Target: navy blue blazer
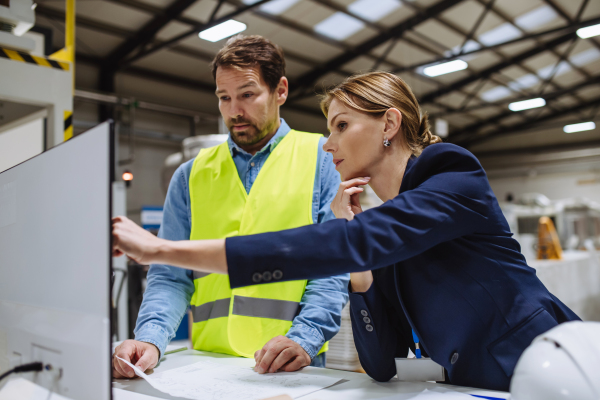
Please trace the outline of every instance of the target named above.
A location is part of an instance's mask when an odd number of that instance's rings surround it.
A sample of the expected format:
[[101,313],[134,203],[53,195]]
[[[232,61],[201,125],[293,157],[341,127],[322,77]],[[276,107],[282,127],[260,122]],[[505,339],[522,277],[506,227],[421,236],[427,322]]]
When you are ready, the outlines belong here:
[[419,157],[409,160],[398,196],[382,205],[359,214],[351,221],[340,219],[290,230],[226,239],[226,250],[231,288],[281,280],[316,279],[343,273],[373,270],[374,283],[367,292],[350,294],[353,332],[361,363],[368,374],[378,381],[387,381],[396,374],[394,357],[407,357],[408,347],[414,348],[411,329],[419,336],[423,351],[445,368],[451,384],[508,391],[511,376],[518,358],[535,337],[562,322],[579,319],[573,312],[548,291],[525,261],[494,196],[484,171],[477,159],[467,150],[451,144],[435,144],[426,148]]

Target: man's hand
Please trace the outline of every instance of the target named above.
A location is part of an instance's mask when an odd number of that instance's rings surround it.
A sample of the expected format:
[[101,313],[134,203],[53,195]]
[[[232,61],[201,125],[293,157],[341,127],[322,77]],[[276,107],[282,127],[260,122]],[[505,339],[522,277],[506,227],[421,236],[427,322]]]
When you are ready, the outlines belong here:
[[330,207],[337,219],[343,218],[349,220],[354,219],[354,216],[362,212],[362,208],[359,199],[359,194],[365,190],[358,186],[367,185],[371,177],[366,177],[362,178],[355,178],[340,183],[338,191],[335,197],[331,203]]
[[113,378],[131,378],[135,377],[135,373],[132,368],[122,361],[116,358],[116,356],[128,361],[143,371],[153,368],[157,365],[159,356],[159,349],[154,345],[149,343],[132,340],[127,340],[116,347],[112,360],[112,372]]
[[273,373],[282,370],[286,372],[290,372],[295,371],[305,366],[310,365],[311,359],[305,350],[296,342],[284,336],[277,336],[266,343],[262,349],[257,351],[254,356],[256,362],[255,371],[262,374],[268,372]]

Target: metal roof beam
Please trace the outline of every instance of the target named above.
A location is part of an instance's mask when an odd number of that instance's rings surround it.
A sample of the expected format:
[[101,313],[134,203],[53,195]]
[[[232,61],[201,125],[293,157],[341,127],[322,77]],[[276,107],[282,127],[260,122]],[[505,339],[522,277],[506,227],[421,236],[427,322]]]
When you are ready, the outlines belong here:
[[506,68],[524,61],[547,50],[552,49],[576,37],[575,33],[571,32],[563,35],[505,60],[497,64],[476,73],[470,75],[441,89],[429,93],[423,96],[420,100],[422,104],[434,101],[436,99],[451,92],[462,88],[480,79],[487,79],[493,74],[497,73]]
[[197,0],[176,0],[145,25],[131,37],[120,45],[107,56],[103,64],[107,67],[118,69],[122,60],[126,58],[130,53],[139,47],[142,48],[146,45],[152,42],[156,34],[168,24],[174,20],[193,4]]
[[451,8],[463,0],[442,0],[413,17],[368,40],[338,56],[311,71],[304,74],[290,84],[292,91],[298,88],[309,86],[313,84],[318,78],[344,65],[360,56],[368,53],[374,48],[388,41],[388,40],[402,36],[405,32]]
[[[546,93],[543,96],[545,100],[554,99],[560,96],[570,94],[587,86],[600,84],[600,75],[598,75],[582,82],[574,86],[560,89],[552,92]],[[521,97],[490,103],[485,103],[472,106],[460,111],[463,112],[469,112],[483,109],[491,107],[501,107],[505,108],[509,103],[530,99],[530,96],[521,96]],[[435,113],[430,115],[431,118],[443,117],[453,112],[445,112],[441,113]],[[467,127],[471,133],[477,127],[474,125]],[[462,130],[467,128],[465,128],[455,132],[456,135],[463,133]],[[507,115],[513,115],[512,113]]]
[[527,35],[505,42],[490,46],[483,46],[479,48],[459,54],[448,57],[440,57],[434,60],[426,62],[422,62],[407,66],[400,67],[393,70],[394,73],[398,73],[428,65],[433,64],[451,61],[465,56],[487,51],[495,50],[507,46],[529,40],[541,38],[541,37],[557,33],[567,33],[574,32],[580,28],[598,24],[600,23],[600,17],[596,17],[585,21],[533,34]]
[[470,138],[456,142],[461,146],[466,147],[488,140],[495,137],[516,133],[533,127],[539,123],[558,118],[586,109],[600,105],[600,96],[593,99],[588,101],[584,104],[580,104],[548,114],[544,116],[531,118],[521,123],[506,127],[501,127],[491,132],[480,135],[471,135]]
[[[484,121],[467,126],[451,134],[449,138],[451,141],[453,137],[456,141],[460,141],[463,136],[469,136],[477,134],[482,128],[492,125],[496,125],[506,118],[516,114],[512,111],[506,111],[495,116],[489,118]],[[557,91],[546,93],[543,97],[548,102],[552,102],[560,99],[565,95],[570,94],[577,91],[592,85],[600,85],[600,74],[577,85]],[[519,98],[497,104],[506,106],[506,104],[523,100],[528,98]],[[583,103],[578,106],[583,107],[587,104]]]
[[193,28],[187,31],[148,49],[140,51],[139,53],[121,62],[118,67],[121,68],[137,60],[147,56],[159,50],[170,47],[188,37],[199,33],[204,30],[224,22],[236,16],[252,9],[268,2],[272,0],[261,0],[253,4],[241,7],[232,12],[225,15],[217,19],[210,21],[207,23],[198,23],[193,26]]

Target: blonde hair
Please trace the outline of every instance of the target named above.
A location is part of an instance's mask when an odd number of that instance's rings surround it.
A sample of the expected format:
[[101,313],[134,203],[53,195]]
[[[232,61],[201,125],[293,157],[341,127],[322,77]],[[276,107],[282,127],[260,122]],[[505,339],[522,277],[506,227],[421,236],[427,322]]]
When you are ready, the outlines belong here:
[[407,145],[415,156],[419,156],[425,147],[442,141],[441,137],[431,134],[427,113],[422,113],[416,98],[410,88],[402,79],[395,75],[387,72],[376,71],[352,76],[333,88],[326,90],[321,101],[321,109],[327,118],[330,105],[333,99],[337,99],[349,107],[376,117],[382,117],[389,108],[397,108],[402,114],[401,128]]

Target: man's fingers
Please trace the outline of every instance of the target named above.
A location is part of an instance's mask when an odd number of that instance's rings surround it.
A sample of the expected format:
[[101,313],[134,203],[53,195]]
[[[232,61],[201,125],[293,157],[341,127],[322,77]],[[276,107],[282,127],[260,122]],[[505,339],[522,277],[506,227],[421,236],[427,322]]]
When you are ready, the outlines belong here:
[[[137,347],[133,341],[126,341],[115,349],[115,355],[127,361],[132,363],[137,353]],[[135,375],[133,369],[124,362],[115,357],[114,357],[118,370],[123,376],[128,377],[134,377]]]
[[130,372],[124,369],[124,366],[130,369],[131,370],[128,366],[121,361],[115,357],[114,359],[114,363],[113,363],[115,371],[124,378],[128,378],[131,377]]
[[137,362],[135,366],[140,368],[143,372],[150,368],[154,367],[154,358],[152,353],[148,351],[145,351],[143,355]]
[[115,359],[119,367],[120,373],[125,376],[130,378],[135,377],[135,373],[131,367],[124,362],[119,359]]
[[306,362],[303,357],[299,356],[298,356],[291,362],[283,367],[284,372],[291,372],[296,371],[305,366],[311,364]]
[[263,348],[264,349],[258,350],[255,354],[255,358],[256,366],[257,368],[260,364],[264,355],[266,352],[267,351]]
[[297,356],[297,355],[293,349],[288,347],[282,350],[272,363],[269,369],[269,372],[272,373],[276,372],[292,359]]
[[114,378],[119,379],[124,378],[125,376],[120,368],[120,366],[118,366],[117,360],[114,356],[112,361],[113,367],[113,372],[112,374]]
[[268,371],[270,366],[274,360],[284,348],[289,347],[284,342],[282,343],[275,343],[267,350],[262,359],[259,365],[258,370],[259,373],[264,373]]

